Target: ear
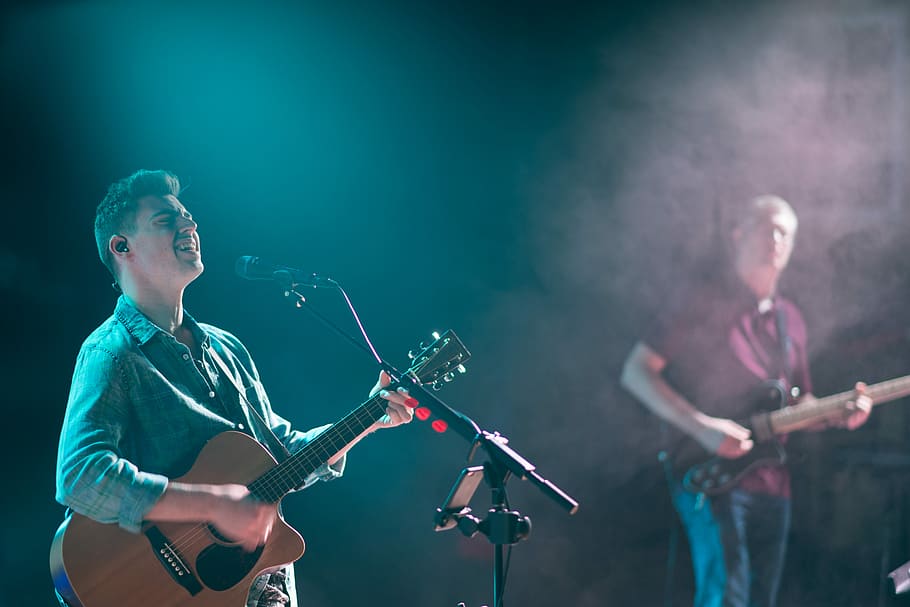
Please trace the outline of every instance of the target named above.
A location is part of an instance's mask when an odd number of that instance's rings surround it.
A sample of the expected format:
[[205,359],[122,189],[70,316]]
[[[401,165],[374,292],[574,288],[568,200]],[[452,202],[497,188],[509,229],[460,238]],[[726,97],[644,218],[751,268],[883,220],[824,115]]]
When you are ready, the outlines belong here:
[[113,235],[109,241],[109,251],[115,255],[121,254],[129,252],[128,244],[126,238],[121,235]]

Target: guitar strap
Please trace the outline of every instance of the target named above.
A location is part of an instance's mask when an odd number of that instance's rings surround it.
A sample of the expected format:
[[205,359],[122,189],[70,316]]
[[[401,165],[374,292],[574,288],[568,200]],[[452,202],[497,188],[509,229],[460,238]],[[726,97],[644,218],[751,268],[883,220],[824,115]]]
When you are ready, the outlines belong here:
[[783,374],[789,388],[792,387],[792,371],[790,363],[790,356],[792,348],[792,341],[787,330],[787,319],[783,307],[777,303],[775,306],[775,317],[778,339],[781,350],[781,363],[780,370]]
[[752,336],[760,343],[756,344],[746,333],[746,340],[757,360],[767,371],[771,380],[777,380],[784,379],[789,389],[792,382],[792,372],[790,362],[790,356],[792,348],[792,341],[788,333],[786,314],[780,305],[775,304],[774,308],[777,337],[777,344],[773,346],[769,343],[772,337],[760,329],[759,316],[752,316]]
[[247,417],[260,427],[260,433],[267,444],[269,450],[279,463],[285,461],[291,454],[274,433],[267,422],[245,396],[245,391],[240,383],[231,372],[226,364],[212,346],[206,349],[239,395],[241,404],[248,413]]
[[[780,407],[788,405],[788,395],[792,390],[793,382],[790,358],[792,347],[792,341],[787,330],[787,320],[783,307],[776,303],[774,307],[777,342],[776,346],[770,343],[770,336],[763,330],[763,326],[756,322],[760,317],[753,317],[752,334],[756,340],[760,342],[764,341],[767,345],[761,349],[765,356],[759,350],[760,343],[755,343],[747,337],[747,341],[757,359],[765,368],[768,374],[768,379],[779,387],[781,398]],[[770,418],[765,416],[758,416],[751,419],[752,432],[759,441],[765,441],[775,437],[770,422]]]

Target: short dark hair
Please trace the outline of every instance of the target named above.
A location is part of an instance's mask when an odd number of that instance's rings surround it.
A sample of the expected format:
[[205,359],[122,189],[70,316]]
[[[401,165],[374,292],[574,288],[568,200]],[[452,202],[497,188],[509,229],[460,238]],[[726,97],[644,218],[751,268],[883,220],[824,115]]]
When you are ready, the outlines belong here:
[[181,187],[178,177],[169,171],[140,169],[134,173],[111,184],[105,197],[96,209],[94,224],[95,239],[101,261],[116,279],[113,263],[108,246],[111,237],[120,233],[133,231],[135,227],[135,213],[138,199],[148,196],[179,196]]

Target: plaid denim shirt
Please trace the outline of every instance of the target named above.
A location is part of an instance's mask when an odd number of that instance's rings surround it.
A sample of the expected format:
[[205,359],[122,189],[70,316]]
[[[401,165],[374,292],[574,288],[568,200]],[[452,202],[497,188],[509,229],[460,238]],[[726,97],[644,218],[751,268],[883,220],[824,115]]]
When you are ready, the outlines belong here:
[[[245,390],[249,403],[255,407],[289,451],[294,452],[325,429],[327,425],[304,432],[293,430],[287,420],[274,413],[252,358],[237,337],[214,326],[198,323],[187,313],[184,320],[203,349],[202,361],[194,361],[191,350],[138,311],[125,296],[120,296],[113,315],[87,337],[78,354],[59,443],[56,480],[56,500],[72,510],[103,523],[117,523],[124,529],[138,534],[145,515],[165,491],[169,479],[186,473],[207,440],[226,430],[239,430],[255,436],[253,425],[234,388],[208,355],[207,349],[215,349]],[[324,465],[307,478],[302,488],[321,480],[330,480],[343,474],[345,458],[331,467]],[[294,596],[292,572],[288,592]],[[258,598],[251,596],[249,604],[255,605]]]

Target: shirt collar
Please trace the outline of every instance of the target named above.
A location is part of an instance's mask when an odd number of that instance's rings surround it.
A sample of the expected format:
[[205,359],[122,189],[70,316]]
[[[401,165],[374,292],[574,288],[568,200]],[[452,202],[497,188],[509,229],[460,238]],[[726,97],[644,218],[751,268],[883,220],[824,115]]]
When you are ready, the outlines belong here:
[[[134,306],[125,296],[121,295],[118,299],[114,314],[117,320],[121,322],[129,333],[140,345],[144,345],[156,335],[160,333],[173,339],[172,335],[155,324]],[[184,310],[184,324],[192,333],[197,343],[205,347],[209,347],[209,337],[190,314]]]

